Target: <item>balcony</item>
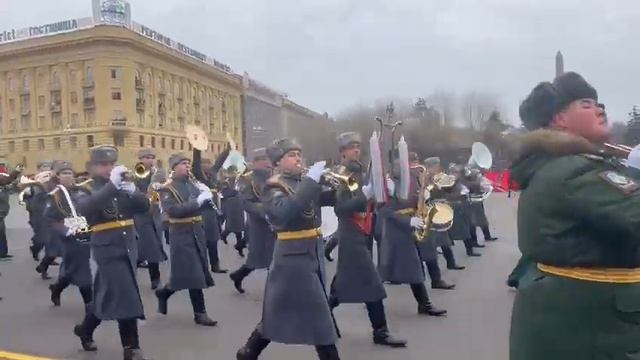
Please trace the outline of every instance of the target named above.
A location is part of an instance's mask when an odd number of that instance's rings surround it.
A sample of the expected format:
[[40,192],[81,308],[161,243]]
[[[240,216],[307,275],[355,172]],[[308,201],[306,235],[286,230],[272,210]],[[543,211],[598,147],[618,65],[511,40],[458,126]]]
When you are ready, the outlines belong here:
[[30,95],[30,88],[28,87],[23,87],[20,91],[21,95]]
[[95,83],[93,79],[86,79],[84,80],[83,81],[83,85],[82,83],[83,88],[90,88],[95,87]]
[[193,99],[193,104],[196,105],[200,105],[200,98],[196,96],[194,96]]
[[61,105],[60,103],[52,102],[50,106],[50,111],[53,113],[60,113],[61,111]]
[[136,99],[136,106],[137,110],[145,110],[146,100],[144,99]]
[[126,127],[127,125],[127,121],[126,117],[122,117],[120,118],[113,118],[111,121],[111,126],[116,127]]
[[143,83],[141,79],[135,79],[135,88],[138,89],[143,89],[144,87]]
[[84,108],[85,109],[94,109],[95,107],[95,98],[91,97],[86,97],[83,102]]

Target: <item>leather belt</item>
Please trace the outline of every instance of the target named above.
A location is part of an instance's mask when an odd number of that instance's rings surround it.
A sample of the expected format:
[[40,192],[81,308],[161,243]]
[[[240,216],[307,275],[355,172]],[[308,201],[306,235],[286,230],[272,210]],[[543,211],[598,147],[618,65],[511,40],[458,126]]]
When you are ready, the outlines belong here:
[[196,224],[202,222],[202,217],[200,216],[194,216],[196,217],[182,218],[169,218],[169,220],[168,220],[170,224]]
[[92,232],[96,233],[97,232],[101,232],[116,229],[128,227],[135,225],[133,219],[127,219],[125,220],[121,220],[108,222],[104,223],[96,224],[92,226],[91,227]]
[[631,283],[640,283],[640,268],[590,268],[570,267],[566,268],[538,263],[537,266],[540,271],[558,276],[581,280],[594,282],[611,283],[622,283],[626,284]]
[[293,231],[277,232],[277,240],[297,240],[308,239],[317,237],[322,236],[321,228],[316,228],[314,229],[309,229],[305,230]]
[[395,211],[396,214],[403,215],[412,215],[415,213],[416,209],[412,208],[406,208],[404,209],[400,209]]

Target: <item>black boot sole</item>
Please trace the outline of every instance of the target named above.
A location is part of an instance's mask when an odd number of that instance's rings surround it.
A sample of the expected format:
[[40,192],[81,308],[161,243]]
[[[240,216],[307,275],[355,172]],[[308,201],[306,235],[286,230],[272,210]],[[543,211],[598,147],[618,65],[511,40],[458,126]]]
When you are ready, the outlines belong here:
[[94,340],[87,340],[83,333],[82,329],[80,325],[76,325],[73,330],[74,334],[75,335],[80,339],[83,350],[87,352],[94,352],[98,350],[97,347],[93,341]]
[[386,339],[375,339],[374,337],[373,343],[377,345],[390,347],[393,348],[403,348],[407,346],[407,342],[389,342],[388,343]]

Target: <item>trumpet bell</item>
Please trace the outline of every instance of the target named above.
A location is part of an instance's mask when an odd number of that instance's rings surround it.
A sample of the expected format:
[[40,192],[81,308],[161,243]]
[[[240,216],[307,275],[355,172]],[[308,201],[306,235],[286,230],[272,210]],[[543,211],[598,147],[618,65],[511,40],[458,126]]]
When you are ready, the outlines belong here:
[[472,146],[472,153],[468,161],[468,165],[477,166],[483,169],[487,169],[491,168],[493,158],[491,153],[488,147],[484,144],[480,142],[474,142]]
[[146,178],[151,174],[151,170],[147,169],[145,165],[141,162],[138,162],[134,167],[134,172],[133,172],[136,178],[141,179]]
[[237,150],[231,150],[227,158],[223,164],[223,169],[227,170],[232,167],[235,167],[238,174],[244,173],[246,169],[246,162],[244,156]]

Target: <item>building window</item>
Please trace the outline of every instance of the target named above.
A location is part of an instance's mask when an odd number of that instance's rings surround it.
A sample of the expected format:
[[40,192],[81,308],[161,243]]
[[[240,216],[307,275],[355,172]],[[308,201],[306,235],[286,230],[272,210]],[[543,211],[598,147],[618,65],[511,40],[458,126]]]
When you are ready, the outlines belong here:
[[31,129],[31,116],[29,115],[23,115],[21,118],[21,129],[23,130],[27,130]]
[[85,117],[87,125],[91,127],[96,125],[96,121],[95,112],[94,110],[88,110],[86,111],[85,112]]
[[71,92],[70,96],[70,100],[72,105],[76,105],[78,102],[78,97],[77,92]]
[[8,90],[11,92],[15,91],[15,80],[13,76],[9,75],[7,80],[8,82]]
[[139,145],[140,147],[144,147],[145,145],[145,140],[144,135],[140,135],[139,138]]
[[9,99],[9,108],[10,112],[15,112],[15,99]]
[[72,128],[76,128],[79,126],[78,121],[78,114],[76,113],[72,113],[70,117],[70,127]]
[[85,80],[89,82],[93,82],[94,78],[93,71],[92,67],[88,66],[86,69],[85,78]]
[[121,68],[112,68],[111,71],[111,79],[116,80],[121,80],[122,70]]
[[155,137],[151,137],[151,147],[154,148],[156,147],[156,140],[155,142],[156,138]]
[[60,88],[60,79],[57,71],[55,71],[52,73],[51,80],[51,87],[54,88]]
[[23,151],[27,152],[30,151],[30,141],[28,140],[23,140]]
[[8,144],[8,152],[10,153],[14,153],[15,151],[15,141],[9,141]]
[[112,100],[121,100],[121,93],[120,89],[112,89]]
[[27,91],[27,93],[30,89],[30,84],[28,75],[23,75],[22,82],[22,87],[23,91]]
[[184,150],[184,146],[185,142],[184,144],[184,139],[181,139],[180,142],[180,150]]
[[144,127],[145,125],[145,121],[144,112],[139,112],[137,113],[138,117],[138,126],[140,127]]
[[175,139],[171,139],[171,149],[174,150],[175,150],[176,141]]
[[60,113],[53,113],[52,116],[52,128],[55,129],[62,129],[62,118]]
[[69,79],[72,84],[75,84],[77,80],[77,72],[75,70],[71,70],[69,74]]
[[44,110],[45,106],[45,97],[42,95],[38,97],[38,106],[40,110]]
[[87,135],[86,139],[87,141],[87,146],[90,148],[94,146],[95,145],[94,140],[94,136],[92,135]]
[[15,118],[11,118],[9,121],[9,129],[8,127],[9,132],[15,132],[16,130],[17,122]]
[[45,116],[39,116],[38,119],[38,129],[44,129],[45,125]]
[[76,149],[78,145],[77,137],[75,136],[71,136],[69,139],[70,146],[72,149]]
[[45,150],[45,143],[44,139],[38,139],[38,150]]
[[162,137],[161,140],[161,148],[163,148],[164,149],[166,145],[166,138]]
[[22,95],[20,96],[21,104],[21,113],[24,115],[30,113],[31,107],[30,99],[30,95]]
[[61,141],[60,137],[54,137],[53,140],[53,148],[57,150],[61,148]]

